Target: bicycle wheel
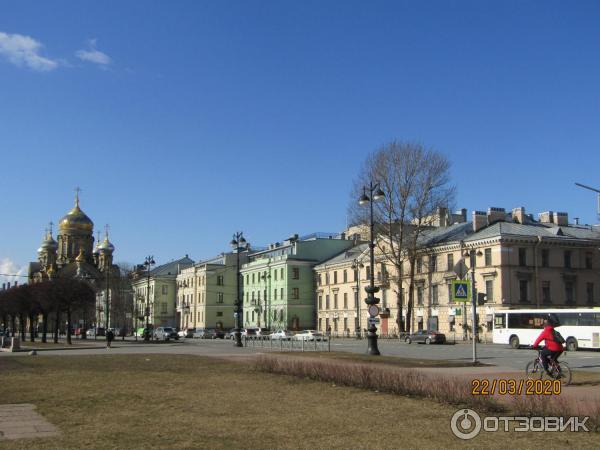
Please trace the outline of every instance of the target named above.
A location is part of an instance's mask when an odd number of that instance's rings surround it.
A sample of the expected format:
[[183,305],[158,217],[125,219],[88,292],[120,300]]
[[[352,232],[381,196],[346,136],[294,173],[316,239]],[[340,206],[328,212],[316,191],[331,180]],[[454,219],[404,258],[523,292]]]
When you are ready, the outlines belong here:
[[560,371],[557,375],[556,379],[560,379],[562,385],[566,385],[565,386],[570,384],[572,380],[572,373],[570,368],[568,364],[564,362],[563,362],[561,363],[560,364]]
[[536,358],[535,360],[529,362],[526,366],[526,375],[527,379],[538,379],[542,378],[544,372],[543,367],[540,366],[539,362]]

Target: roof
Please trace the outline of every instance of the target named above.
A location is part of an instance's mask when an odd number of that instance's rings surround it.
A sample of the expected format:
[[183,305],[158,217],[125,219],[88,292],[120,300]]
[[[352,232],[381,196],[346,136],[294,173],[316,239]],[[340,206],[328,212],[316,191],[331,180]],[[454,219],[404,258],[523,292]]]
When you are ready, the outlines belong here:
[[554,224],[544,224],[538,223],[524,224],[509,222],[497,222],[471,234],[468,238],[464,239],[466,242],[495,237],[502,236],[541,237],[570,240],[575,239],[596,240],[600,240],[600,233],[587,227],[575,226],[558,226]]
[[353,260],[361,256],[369,247],[367,243],[364,243],[350,248],[319,264],[316,268],[324,267],[325,266],[338,264],[352,260]]
[[154,277],[157,276],[168,276],[170,275],[175,276],[178,274],[178,270],[183,267],[188,267],[194,264],[193,260],[186,256],[184,257],[156,267],[149,274]]

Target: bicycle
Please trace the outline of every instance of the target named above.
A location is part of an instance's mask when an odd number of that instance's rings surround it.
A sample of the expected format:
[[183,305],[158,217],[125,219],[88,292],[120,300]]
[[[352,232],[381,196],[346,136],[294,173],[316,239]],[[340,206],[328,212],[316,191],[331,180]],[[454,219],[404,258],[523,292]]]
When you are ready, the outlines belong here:
[[[565,362],[560,363],[554,359],[550,359],[548,365],[551,379],[560,380],[561,384],[566,385],[570,385],[572,378],[572,373],[569,365]],[[526,364],[526,375],[528,379],[541,379],[548,375],[543,366],[543,357],[540,350],[538,350],[538,356],[533,360]]]

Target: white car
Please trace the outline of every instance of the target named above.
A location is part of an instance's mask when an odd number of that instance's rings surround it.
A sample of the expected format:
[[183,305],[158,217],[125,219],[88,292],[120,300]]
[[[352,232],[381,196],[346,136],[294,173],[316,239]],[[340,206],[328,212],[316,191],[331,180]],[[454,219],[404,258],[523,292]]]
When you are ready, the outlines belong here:
[[154,331],[153,335],[154,339],[159,340],[163,340],[167,341],[172,338],[177,340],[179,337],[178,335],[172,327],[159,327]]
[[321,333],[315,330],[304,330],[294,335],[292,339],[296,340],[305,341],[325,341],[326,337]]
[[289,331],[283,330],[279,330],[270,334],[269,337],[273,340],[291,340],[294,335],[294,333]]

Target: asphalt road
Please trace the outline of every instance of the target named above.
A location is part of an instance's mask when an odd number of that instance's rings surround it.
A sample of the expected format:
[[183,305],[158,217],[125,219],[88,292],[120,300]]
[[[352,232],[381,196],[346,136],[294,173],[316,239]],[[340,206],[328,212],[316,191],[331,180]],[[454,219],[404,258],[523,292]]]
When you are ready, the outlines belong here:
[[[95,341],[91,340],[87,342],[77,341],[77,346],[71,349],[59,350],[43,350],[38,353],[45,356],[57,355],[102,354],[109,352],[113,354],[154,354],[158,353],[191,354],[230,358],[238,358],[257,353],[266,353],[273,350],[280,351],[279,343],[275,341],[272,350],[269,342],[254,347],[250,345],[243,348],[234,347],[230,340],[213,340],[185,339],[177,342],[163,343],[146,343],[129,339],[125,341],[117,340],[113,342],[113,346],[110,350],[103,348],[103,341],[99,340]],[[454,361],[472,361],[472,345],[464,343],[441,345],[407,344],[397,340],[379,339],[379,348],[382,355],[415,358],[434,359],[442,359]],[[524,370],[526,363],[535,358],[535,351],[527,349],[515,350],[505,345],[485,344],[477,344],[478,361],[513,370]],[[568,362],[572,369],[582,369],[600,372],[600,352],[585,350],[565,353],[560,359]],[[331,351],[343,351],[359,353],[366,353],[367,341],[351,339],[332,339],[331,344]],[[0,353],[0,357],[12,355],[28,355],[23,353]],[[319,344],[319,350],[327,350],[327,344]],[[307,343],[305,349],[314,349],[314,344]],[[86,348],[77,348],[84,344]]]

